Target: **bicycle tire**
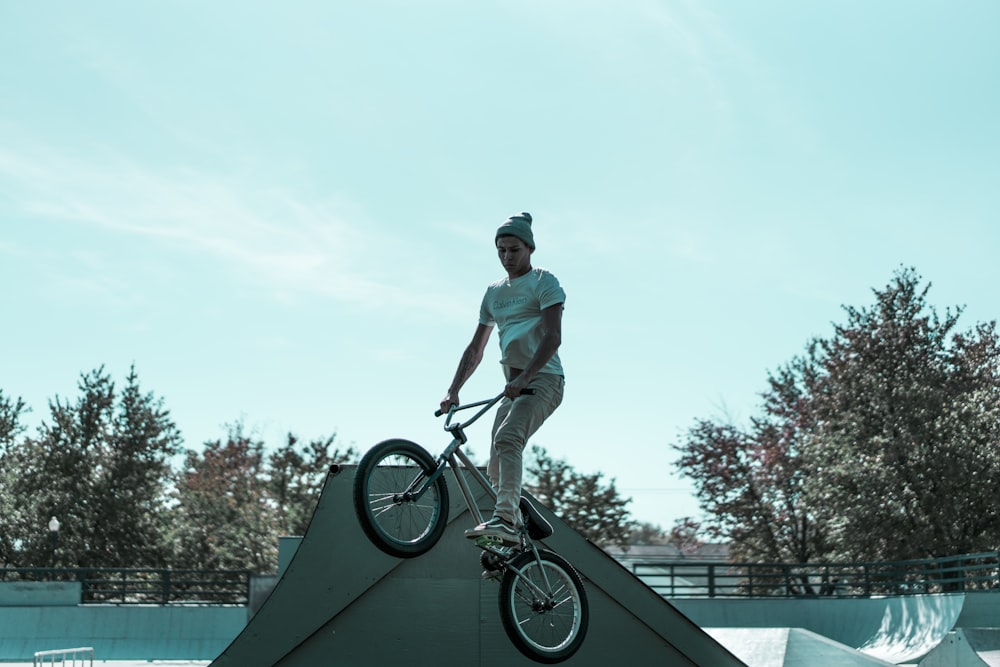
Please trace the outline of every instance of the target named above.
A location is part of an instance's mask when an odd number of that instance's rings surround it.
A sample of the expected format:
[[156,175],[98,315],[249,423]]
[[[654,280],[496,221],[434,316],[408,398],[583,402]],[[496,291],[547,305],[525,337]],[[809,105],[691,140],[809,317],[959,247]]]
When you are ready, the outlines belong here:
[[388,555],[404,558],[411,558],[424,554],[436,544],[446,528],[449,503],[448,490],[444,476],[439,476],[420,498],[405,498],[401,496],[413,482],[435,471],[437,467],[435,460],[423,447],[407,440],[395,439],[378,443],[365,454],[357,468],[353,489],[355,511],[363,531],[373,544]]
[[[523,552],[510,561],[501,580],[499,596],[500,618],[506,633],[511,641],[522,654],[538,662],[550,664],[561,662],[569,658],[579,650],[585,638],[589,622],[589,606],[581,578],[569,562],[554,552],[547,550],[539,550],[537,559],[532,551]],[[545,593],[541,596],[529,585],[528,580]]]

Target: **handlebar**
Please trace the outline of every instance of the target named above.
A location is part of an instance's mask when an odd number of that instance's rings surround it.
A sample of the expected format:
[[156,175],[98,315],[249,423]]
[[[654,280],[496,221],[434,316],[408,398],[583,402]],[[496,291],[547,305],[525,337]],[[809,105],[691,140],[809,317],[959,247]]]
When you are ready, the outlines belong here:
[[[502,392],[494,398],[461,405],[452,404],[451,408],[447,411],[450,415],[458,411],[487,404],[491,407],[495,403],[504,397],[504,393]],[[535,395],[535,389],[527,387],[521,390],[520,395]],[[439,417],[447,413],[440,409],[434,412],[434,417]]]

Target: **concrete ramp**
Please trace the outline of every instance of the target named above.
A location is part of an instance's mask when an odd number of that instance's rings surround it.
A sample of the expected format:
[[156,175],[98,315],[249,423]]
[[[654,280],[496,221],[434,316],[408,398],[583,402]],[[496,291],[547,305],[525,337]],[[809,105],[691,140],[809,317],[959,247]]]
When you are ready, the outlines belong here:
[[[449,524],[442,539],[429,553],[414,559],[395,559],[376,549],[363,534],[354,513],[351,491],[355,467],[345,466],[330,472],[305,537],[269,598],[229,647],[211,664],[215,667],[330,665],[342,667],[392,664],[401,660],[412,666],[449,664],[494,667],[536,664],[521,655],[506,637],[499,619],[496,582],[482,581],[478,550],[462,534],[473,523],[452,477],[449,481],[452,499]],[[567,664],[581,667],[632,664],[659,664],[726,667],[744,664],[623,567],[544,508],[538,508],[557,531],[544,544],[571,561],[583,577],[590,604],[590,626],[585,643]]]
[[807,630],[799,628],[708,628],[708,633],[750,667],[815,667],[821,665],[825,667],[895,667],[895,663],[885,661],[859,652],[849,647]]
[[675,606],[701,627],[724,628],[802,628],[879,659],[897,664],[916,663],[942,641],[954,628],[963,608],[965,595],[959,593],[867,598],[741,598],[719,599],[678,599],[673,601]]
[[858,649],[868,654],[897,663],[906,663],[918,660],[937,647],[953,628],[961,612],[964,601],[964,594],[941,594],[898,597],[876,599],[884,602],[885,606],[881,622],[876,633]]
[[919,667],[1000,667],[1000,628],[960,628],[952,632],[919,663]]

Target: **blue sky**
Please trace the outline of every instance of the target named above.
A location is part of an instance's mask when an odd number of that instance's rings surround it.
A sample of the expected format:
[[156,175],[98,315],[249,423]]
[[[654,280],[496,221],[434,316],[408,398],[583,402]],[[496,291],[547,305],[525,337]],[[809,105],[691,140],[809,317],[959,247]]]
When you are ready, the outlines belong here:
[[[275,446],[289,430],[306,439],[331,434],[363,450],[383,438],[408,437],[437,450],[446,439],[433,412],[474,329],[483,288],[503,273],[491,245],[495,228],[509,213],[532,211],[537,245],[533,263],[556,272],[567,292],[562,358],[567,371],[567,400],[532,441],[583,472],[603,471],[632,501],[634,518],[668,527],[680,516],[699,514],[688,482],[675,474],[671,445],[700,417],[744,422],[757,411],[766,376],[843,321],[842,305],[866,306],[900,266],[912,266],[933,285],[929,298],[938,308],[965,304],[964,328],[1000,314],[1000,121],[1000,3],[985,1],[526,2],[131,2],[4,2],[0,8],[0,389],[27,402],[36,425],[52,397],[75,398],[79,375],[103,365],[120,384],[134,362],[144,389],[162,397],[191,449],[225,435],[225,424],[240,420]],[[501,388],[495,334],[483,364],[462,395],[471,401]],[[488,428],[472,429],[472,451],[484,457]]]

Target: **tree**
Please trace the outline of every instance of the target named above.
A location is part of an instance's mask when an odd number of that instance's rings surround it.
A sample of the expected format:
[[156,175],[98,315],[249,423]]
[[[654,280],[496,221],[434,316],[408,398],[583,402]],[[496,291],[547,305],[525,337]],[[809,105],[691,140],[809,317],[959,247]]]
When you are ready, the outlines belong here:
[[14,443],[17,437],[26,429],[21,422],[21,417],[27,410],[22,398],[13,399],[5,395],[2,389],[0,389],[0,456]]
[[[162,563],[163,552],[154,547],[162,543],[163,509],[161,503],[168,482],[169,458],[176,453],[179,434],[159,400],[141,392],[134,366],[119,399],[111,378],[102,367],[81,376],[78,385],[80,396],[74,403],[56,398],[50,402],[50,421],[42,422],[36,437],[8,443],[4,455],[4,493],[20,506],[7,525],[11,542],[10,563],[23,566],[49,565],[91,567],[156,565]],[[57,545],[50,541],[46,525],[53,515],[61,522]]]
[[922,288],[913,269],[899,272],[887,289],[875,292],[876,304],[872,309],[847,308],[848,324],[836,327],[833,338],[820,342],[819,361],[823,370],[812,386],[811,434],[805,450],[814,471],[808,491],[836,533],[837,556],[854,559],[938,557],[995,548],[1000,536],[1000,387],[1000,348],[994,323],[980,324],[965,334],[955,331],[961,308],[941,316],[925,302],[930,285]]
[[667,538],[667,543],[677,547],[680,552],[685,555],[692,555],[698,553],[705,545],[700,536],[702,529],[702,524],[689,517],[684,517],[676,521]]
[[334,465],[358,459],[358,452],[352,446],[342,453],[337,447],[330,451],[336,436],[310,441],[301,453],[297,448],[298,438],[289,432],[285,445],[270,455],[268,459],[268,494],[274,505],[278,518],[277,531],[279,535],[304,535],[310,521],[329,469]]
[[578,473],[564,460],[555,460],[548,455],[545,449],[536,445],[532,447],[534,462],[526,468],[531,479],[525,488],[573,528],[599,546],[626,546],[633,524],[627,506],[632,500],[620,498],[613,479],[606,485],[602,483],[603,474],[599,472],[589,475]]
[[119,400],[119,407],[113,417],[110,432],[103,444],[103,462],[94,484],[93,503],[97,516],[104,518],[94,529],[92,547],[95,552],[103,554],[102,563],[113,567],[164,566],[168,557],[165,536],[167,525],[166,489],[171,477],[170,459],[179,452],[181,438],[162,402],[151,394],[142,394],[136,372],[132,366]]
[[750,428],[744,431],[732,424],[700,420],[688,431],[686,442],[676,448],[683,453],[677,462],[678,467],[696,482],[696,494],[704,511],[715,519],[702,527],[708,535],[731,543],[730,555],[735,559],[804,562],[824,557],[829,549],[827,526],[815,514],[805,493],[805,484],[810,471],[801,451],[806,432],[803,420],[808,413],[807,391],[805,387],[816,375],[815,348],[811,346],[806,357],[798,358],[768,378],[769,390],[764,393],[763,415],[752,418]]
[[763,395],[763,414],[752,419],[749,430],[700,419],[679,446],[678,466],[695,480],[701,505],[713,518],[711,528],[717,536],[731,539],[736,557],[804,562],[819,559],[886,560],[941,556],[994,548],[1000,536],[1000,457],[995,449],[1000,436],[1000,350],[994,323],[978,325],[967,333],[954,332],[961,309],[946,312],[942,319],[926,302],[927,290],[913,269],[901,269],[883,291],[873,290],[877,301],[872,309],[845,307],[848,323],[835,327],[833,337],[809,341],[807,352],[768,377],[769,388]]
[[708,545],[702,538],[704,528],[701,523],[690,517],[683,517],[675,520],[675,524],[669,531],[665,531],[661,526],[647,522],[638,522],[634,524],[629,536],[629,546],[673,546],[683,557],[698,554]]
[[242,423],[229,425],[227,439],[207,443],[201,452],[189,450],[176,484],[172,539],[175,550],[173,560],[175,567],[195,569],[248,569],[258,573],[274,571],[277,564],[278,537],[282,535],[303,535],[308,526],[330,467],[357,458],[354,448],[343,451],[333,447],[335,436],[310,441],[301,452],[298,437],[288,433],[284,446],[267,455],[264,442],[246,434]]
[[20,540],[16,538],[16,527],[24,522],[21,504],[13,493],[13,485],[17,475],[15,441],[24,430],[21,418],[26,411],[26,406],[20,397],[13,399],[7,396],[0,389],[0,558],[4,566],[10,563],[14,552],[20,549]]
[[[25,430],[20,417],[28,410],[21,399],[12,399],[0,392],[0,558],[8,566],[113,567],[165,567],[200,569],[251,569],[258,572],[273,571],[276,563],[278,536],[305,532],[331,465],[357,459],[356,450],[334,448],[334,435],[302,444],[290,433],[284,445],[268,455],[262,442],[245,434],[242,423],[228,427],[227,439],[206,443],[202,451],[187,451],[180,471],[171,465],[183,442],[161,399],[142,391],[134,365],[120,393],[102,367],[80,377],[76,400],[50,400],[50,419],[41,424],[35,437],[21,437]],[[48,523],[53,515],[60,521],[59,535],[49,534]]]
[[272,572],[277,561],[277,542],[274,528],[277,523],[277,511],[268,498],[262,441],[253,439],[245,434],[241,422],[229,426],[227,439],[207,443],[201,452],[187,450],[184,467],[177,478],[171,536],[174,552],[172,560],[174,567],[192,569],[249,569],[256,572]]
[[671,544],[670,535],[663,530],[661,526],[648,522],[635,522],[628,538],[630,546],[662,546]]

